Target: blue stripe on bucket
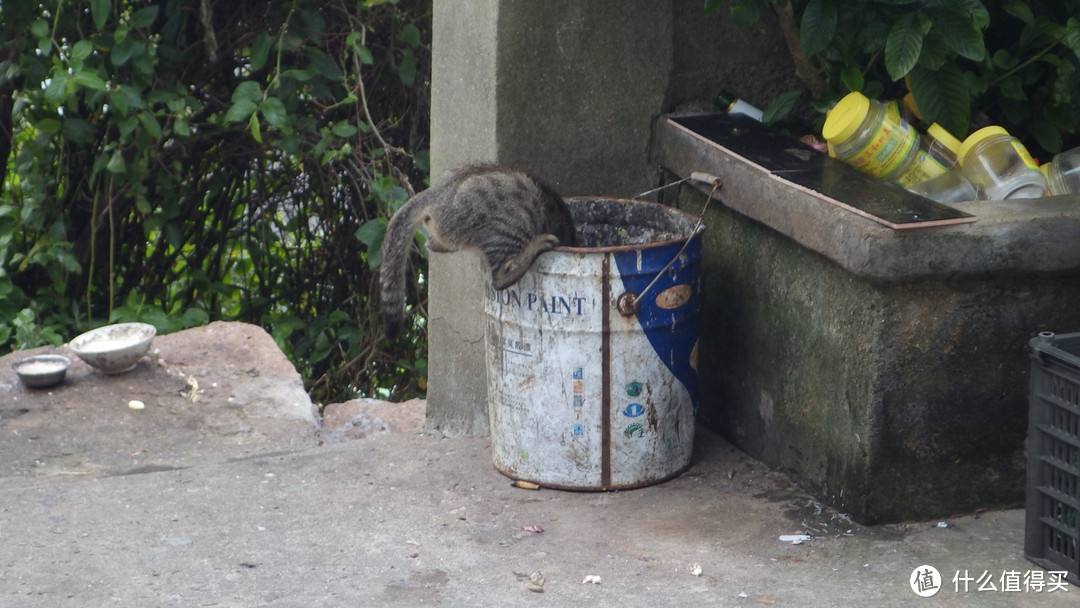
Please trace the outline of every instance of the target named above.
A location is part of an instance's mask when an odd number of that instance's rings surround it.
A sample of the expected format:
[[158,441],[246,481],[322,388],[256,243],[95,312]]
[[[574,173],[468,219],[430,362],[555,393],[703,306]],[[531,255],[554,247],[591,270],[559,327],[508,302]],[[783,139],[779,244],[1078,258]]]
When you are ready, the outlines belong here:
[[[700,280],[701,238],[693,236],[680,257],[657,281],[645,296],[640,298],[636,318],[658,358],[686,388],[690,395],[695,413],[698,407],[697,374],[692,357],[698,336]],[[653,247],[627,252],[615,252],[614,257],[625,291],[640,294],[664,267],[678,254],[683,243],[679,241],[667,246]],[[674,302],[660,294],[678,293]]]

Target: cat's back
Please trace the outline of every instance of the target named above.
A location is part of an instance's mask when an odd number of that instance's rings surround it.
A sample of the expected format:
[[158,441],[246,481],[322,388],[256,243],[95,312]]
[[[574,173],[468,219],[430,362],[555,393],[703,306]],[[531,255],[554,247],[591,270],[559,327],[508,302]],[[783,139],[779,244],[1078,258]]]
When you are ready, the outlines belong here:
[[446,180],[453,193],[453,197],[460,205],[466,201],[475,201],[479,204],[486,203],[493,205],[499,204],[512,206],[533,205],[544,202],[545,190],[536,179],[521,171],[493,164],[476,164],[455,169],[448,174]]
[[494,220],[516,223],[530,232],[556,234],[564,242],[572,241],[573,232],[571,216],[568,208],[560,195],[544,183],[522,171],[497,165],[479,164],[462,167],[449,172],[444,180],[447,190],[442,194],[447,203],[445,211],[449,219],[474,225]]

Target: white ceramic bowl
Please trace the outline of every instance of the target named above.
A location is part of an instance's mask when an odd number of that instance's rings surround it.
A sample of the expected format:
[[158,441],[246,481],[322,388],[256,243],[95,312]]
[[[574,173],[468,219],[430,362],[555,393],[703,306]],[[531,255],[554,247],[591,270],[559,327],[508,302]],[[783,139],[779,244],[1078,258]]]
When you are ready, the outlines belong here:
[[30,388],[46,388],[60,384],[64,380],[67,370],[71,364],[71,359],[61,355],[37,355],[21,359],[12,364],[12,368],[24,385]]
[[141,357],[148,351],[150,344],[156,333],[154,326],[143,323],[122,323],[100,327],[80,335],[70,341],[69,346],[80,358],[90,365],[110,374],[116,374],[132,370]]

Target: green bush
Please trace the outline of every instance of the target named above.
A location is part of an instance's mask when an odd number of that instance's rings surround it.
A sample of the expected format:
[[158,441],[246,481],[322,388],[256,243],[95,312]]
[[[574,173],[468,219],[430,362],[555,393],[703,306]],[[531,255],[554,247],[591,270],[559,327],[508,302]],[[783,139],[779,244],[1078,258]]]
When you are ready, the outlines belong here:
[[[363,395],[403,398],[422,393],[426,339],[423,325],[412,326],[396,343],[383,342],[376,309],[377,256],[368,256],[389,216],[426,178],[430,2],[400,0],[306,0],[255,2],[92,0],[88,2],[5,0],[0,6],[0,280],[0,347],[7,349],[59,343],[105,322],[143,320],[165,333],[219,319],[244,321],[263,325],[301,371],[315,401],[326,402]],[[413,269],[414,301],[424,302],[423,276]]]
[[704,0],[707,13],[728,5],[735,23],[746,26],[755,23],[771,8],[785,34],[799,76],[822,112],[849,91],[861,91],[874,99],[901,98],[910,89],[926,123],[937,122],[961,139],[973,129],[990,123],[1004,126],[1046,161],[1052,153],[1080,145],[1076,132],[1080,122],[1080,0],[1010,0],[985,4],[977,0]]

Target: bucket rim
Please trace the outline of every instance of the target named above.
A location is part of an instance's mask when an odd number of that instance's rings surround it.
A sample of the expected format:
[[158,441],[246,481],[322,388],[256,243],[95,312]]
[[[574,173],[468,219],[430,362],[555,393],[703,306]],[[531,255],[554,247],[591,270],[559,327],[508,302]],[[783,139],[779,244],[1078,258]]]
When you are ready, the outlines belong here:
[[[703,222],[698,229],[692,231],[687,235],[665,240],[652,241],[647,243],[593,247],[569,246],[559,245],[551,250],[558,252],[584,254],[593,253],[619,253],[679,245],[694,238],[700,238],[706,227]],[[672,206],[656,202],[616,197],[594,196],[582,196],[564,197],[566,202],[577,201],[595,201],[599,200],[657,207],[662,208],[666,211],[683,216],[695,226],[699,218],[685,211]]]

